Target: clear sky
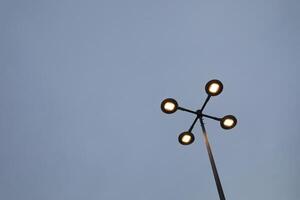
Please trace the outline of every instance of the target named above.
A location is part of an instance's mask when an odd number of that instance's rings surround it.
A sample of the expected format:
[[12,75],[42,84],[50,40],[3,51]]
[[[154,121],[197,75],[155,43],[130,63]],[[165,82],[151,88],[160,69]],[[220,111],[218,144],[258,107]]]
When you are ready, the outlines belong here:
[[300,3],[296,0],[209,1],[119,0],[104,1],[100,0],[55,0],[47,1],[1,0],[0,5],[0,199],[7,200],[179,200],[218,199],[217,192],[199,126],[194,127],[195,141],[191,146],[181,146],[177,140],[178,134],[188,129],[194,117],[186,113],[164,114],[160,111],[160,102],[167,97],[173,97],[184,107],[198,110],[205,98],[204,84],[211,79],[220,79],[224,85],[223,94],[213,98],[206,108],[206,113],[221,117],[227,114],[234,114],[239,120],[236,128],[232,130],[223,130],[216,121],[206,120],[206,126],[227,200],[298,200],[300,195],[299,117],[300,91],[299,87],[300,63]]

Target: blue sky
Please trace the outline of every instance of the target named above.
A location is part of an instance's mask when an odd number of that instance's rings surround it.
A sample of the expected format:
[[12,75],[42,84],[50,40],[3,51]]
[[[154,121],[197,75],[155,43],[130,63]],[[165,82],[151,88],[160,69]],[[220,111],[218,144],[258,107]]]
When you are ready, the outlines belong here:
[[206,151],[198,125],[194,128],[195,142],[189,146],[181,146],[177,140],[178,134],[188,129],[194,116],[178,112],[172,115],[165,115],[160,110],[160,102],[167,97],[175,98],[181,106],[197,110],[205,99],[205,83],[211,79],[220,79],[224,85],[223,94],[213,98],[206,108],[206,113],[220,117],[231,113],[238,118],[238,127],[229,131],[224,130],[214,121],[206,120],[206,126],[225,193],[227,199],[296,200],[300,195],[299,119],[300,29],[299,17],[300,2],[291,0],[255,1],[91,1],[64,0],[54,1],[27,1],[5,0],[0,2],[0,162],[0,199],[11,200],[97,200],[145,200],[218,199],[217,194]]

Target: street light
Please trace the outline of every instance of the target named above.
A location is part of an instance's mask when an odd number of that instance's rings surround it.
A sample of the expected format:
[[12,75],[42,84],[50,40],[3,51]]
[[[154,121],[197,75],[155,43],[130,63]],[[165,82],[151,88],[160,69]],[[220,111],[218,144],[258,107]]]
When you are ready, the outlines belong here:
[[230,129],[234,128],[237,123],[237,119],[232,115],[228,115],[224,116],[220,121],[220,124],[222,128],[226,129]]
[[177,108],[178,108],[178,104],[176,100],[171,98],[166,98],[168,99],[163,100],[161,104],[161,108],[164,113],[169,114],[176,112]]
[[222,92],[223,88],[223,83],[222,85],[221,81],[215,79],[210,81],[206,84],[205,89],[208,95],[215,96],[219,95]]
[[221,183],[217,170],[210,145],[208,139],[207,133],[204,124],[203,118],[207,118],[215,120],[219,122],[222,128],[227,129],[231,129],[235,127],[237,123],[237,119],[232,115],[227,115],[222,118],[211,116],[203,113],[204,108],[212,96],[217,96],[222,92],[223,88],[223,84],[218,80],[215,79],[208,82],[205,87],[206,92],[208,95],[200,110],[194,111],[181,107],[179,107],[177,102],[175,99],[169,98],[163,100],[161,104],[161,108],[164,113],[170,114],[175,112],[178,110],[185,111],[196,115],[196,116],[191,126],[188,131],[181,133],[178,138],[179,143],[183,145],[188,145],[193,143],[195,138],[192,132],[195,124],[199,119],[205,143],[208,153],[209,158],[213,173],[217,188],[220,200],[225,200],[225,197]]
[[180,134],[178,138],[179,143],[183,145],[188,145],[194,142],[194,135],[190,132],[184,132]]

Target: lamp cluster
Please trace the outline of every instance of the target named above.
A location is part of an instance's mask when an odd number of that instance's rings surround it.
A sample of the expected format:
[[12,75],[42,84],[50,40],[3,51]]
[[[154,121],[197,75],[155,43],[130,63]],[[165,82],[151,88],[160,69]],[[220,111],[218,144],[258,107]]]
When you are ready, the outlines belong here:
[[198,119],[202,119],[204,117],[216,120],[220,122],[220,126],[224,129],[231,129],[235,127],[237,123],[237,119],[232,115],[227,115],[221,118],[216,117],[204,114],[203,115],[203,110],[209,100],[211,96],[216,96],[220,94],[223,90],[223,85],[221,81],[214,79],[215,80],[211,80],[205,85],[205,90],[208,96],[207,97],[201,109],[196,111],[192,111],[188,109],[180,107],[179,107],[177,102],[175,99],[171,98],[164,99],[161,104],[161,109],[164,113],[168,114],[172,114],[178,110],[180,110],[192,113],[197,115],[197,116],[189,131],[186,131],[180,134],[178,138],[180,144],[184,145],[188,145],[194,142],[194,136],[192,132],[191,132],[193,128],[195,123]]

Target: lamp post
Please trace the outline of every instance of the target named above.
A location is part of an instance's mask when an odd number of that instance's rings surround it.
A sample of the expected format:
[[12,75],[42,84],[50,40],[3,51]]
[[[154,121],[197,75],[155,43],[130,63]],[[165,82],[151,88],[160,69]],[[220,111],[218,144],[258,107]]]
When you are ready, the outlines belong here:
[[222,118],[212,116],[202,113],[205,107],[212,96],[217,96],[222,92],[223,88],[223,84],[218,80],[215,79],[208,82],[205,87],[206,93],[207,93],[207,97],[200,110],[194,111],[178,106],[176,99],[168,98],[162,101],[161,106],[162,111],[167,114],[171,114],[179,110],[191,113],[196,115],[195,119],[192,124],[188,131],[181,133],[178,138],[179,143],[183,145],[187,145],[192,144],[195,138],[192,131],[196,122],[199,120],[201,127],[210,162],[218,192],[220,200],[225,200],[225,197],[221,182],[218,173],[216,166],[211,148],[209,142],[206,130],[204,124],[203,118],[209,118],[218,121],[223,129],[230,129],[235,127],[237,123],[237,119],[232,115],[227,115]]

